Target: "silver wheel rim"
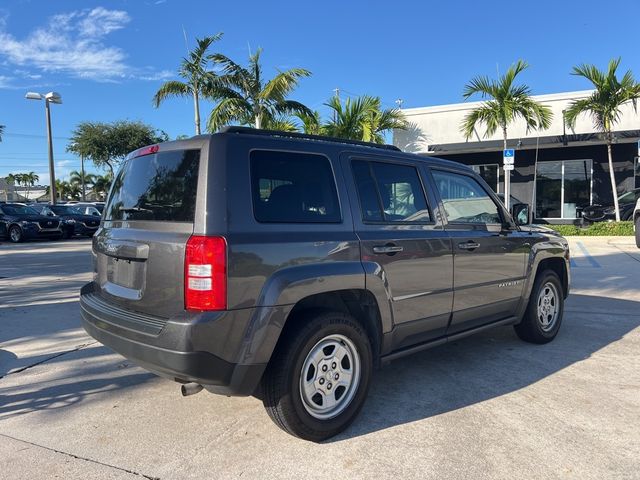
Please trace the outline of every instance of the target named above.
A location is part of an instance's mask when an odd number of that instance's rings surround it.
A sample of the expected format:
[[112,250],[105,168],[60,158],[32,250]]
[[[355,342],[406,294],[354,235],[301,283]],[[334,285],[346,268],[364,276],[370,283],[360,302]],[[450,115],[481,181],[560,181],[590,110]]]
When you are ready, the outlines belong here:
[[359,384],[361,371],[359,354],[353,342],[343,335],[334,334],[323,338],[310,351],[303,362],[299,385],[302,402],[307,412],[315,418],[324,420],[335,417],[344,411],[352,401]]
[[555,285],[550,282],[546,282],[539,293],[537,304],[537,318],[543,331],[547,332],[553,329],[557,321],[559,313],[559,296]]
[[20,233],[16,228],[12,228],[10,232],[11,241],[16,242],[20,239]]

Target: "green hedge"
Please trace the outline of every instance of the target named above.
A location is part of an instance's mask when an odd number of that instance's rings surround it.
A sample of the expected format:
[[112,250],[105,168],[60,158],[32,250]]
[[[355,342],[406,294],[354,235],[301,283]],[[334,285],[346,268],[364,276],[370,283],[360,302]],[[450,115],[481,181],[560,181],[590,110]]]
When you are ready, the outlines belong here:
[[564,236],[623,236],[634,235],[633,222],[629,221],[622,221],[620,222],[601,222],[595,223],[583,228],[573,225],[549,225],[549,227],[555,230]]

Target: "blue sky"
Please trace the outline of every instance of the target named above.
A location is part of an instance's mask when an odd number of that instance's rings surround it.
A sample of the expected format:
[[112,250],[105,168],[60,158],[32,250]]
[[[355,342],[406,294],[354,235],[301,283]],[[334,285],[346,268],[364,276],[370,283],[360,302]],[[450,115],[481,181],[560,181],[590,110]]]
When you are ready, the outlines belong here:
[[[271,76],[277,68],[304,67],[313,73],[291,97],[319,110],[337,86],[344,95],[370,94],[380,96],[388,108],[400,97],[405,108],[459,102],[464,84],[478,73],[493,76],[521,57],[532,65],[522,78],[538,94],[587,89],[588,83],[569,74],[573,65],[586,62],[604,67],[611,57],[622,56],[622,70],[631,69],[640,81],[638,27],[640,4],[637,0],[584,1],[486,2],[451,0],[447,2],[354,0],[242,2],[158,0],[84,0],[4,0],[0,5],[0,123],[7,127],[0,149],[0,176],[32,170],[40,174],[42,184],[48,183],[43,103],[23,99],[26,91],[59,91],[65,104],[52,106],[54,145],[58,176],[64,178],[70,170],[79,169],[79,159],[65,151],[72,129],[81,121],[141,120],[166,131],[170,136],[193,133],[193,108],[190,99],[172,99],[156,110],[150,100],[164,79],[176,78],[175,71],[186,50],[184,32],[191,48],[195,38],[222,31],[225,37],[214,49],[243,62],[250,51],[262,46],[265,72]],[[212,106],[205,103],[202,108],[205,120]]]

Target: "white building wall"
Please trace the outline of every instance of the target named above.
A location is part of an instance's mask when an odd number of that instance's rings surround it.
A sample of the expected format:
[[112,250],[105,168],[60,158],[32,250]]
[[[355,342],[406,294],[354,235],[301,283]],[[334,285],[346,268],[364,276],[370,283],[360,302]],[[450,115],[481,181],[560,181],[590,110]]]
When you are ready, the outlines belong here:
[[[405,151],[415,153],[433,153],[429,150],[428,145],[435,145],[492,140],[502,140],[502,131],[497,131],[493,136],[485,137],[484,126],[480,127],[474,136],[467,140],[459,130],[465,116],[472,110],[482,104],[482,102],[466,102],[462,103],[418,108],[402,109],[411,125],[410,129],[405,131],[397,130],[393,132],[393,144]],[[570,92],[532,96],[535,100],[551,108],[553,113],[553,120],[549,129],[540,132],[532,131],[527,132],[525,122],[520,120],[508,127],[508,136],[510,140],[516,141],[523,138],[534,138],[538,135],[543,136],[563,135],[563,118],[562,111],[567,108],[572,100],[588,97],[593,91],[586,91]],[[630,103],[623,106],[621,119],[614,130],[620,131],[640,129],[640,114],[634,111],[633,107]],[[567,134],[574,134],[594,133],[595,131],[591,118],[585,114],[578,118],[574,131],[567,129]]]

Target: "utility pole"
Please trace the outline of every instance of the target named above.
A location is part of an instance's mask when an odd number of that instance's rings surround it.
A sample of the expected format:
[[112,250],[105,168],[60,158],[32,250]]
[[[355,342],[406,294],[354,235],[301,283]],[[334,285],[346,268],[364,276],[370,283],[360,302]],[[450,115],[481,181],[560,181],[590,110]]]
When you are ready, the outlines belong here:
[[[336,87],[333,91],[335,95],[335,97],[338,101],[338,105],[340,102],[340,91],[339,87]],[[336,122],[337,120],[337,113],[334,109],[333,116],[333,121]]]
[[84,157],[84,156],[85,155],[81,155],[81,165],[82,185],[82,201],[85,202],[86,200],[85,181]]

